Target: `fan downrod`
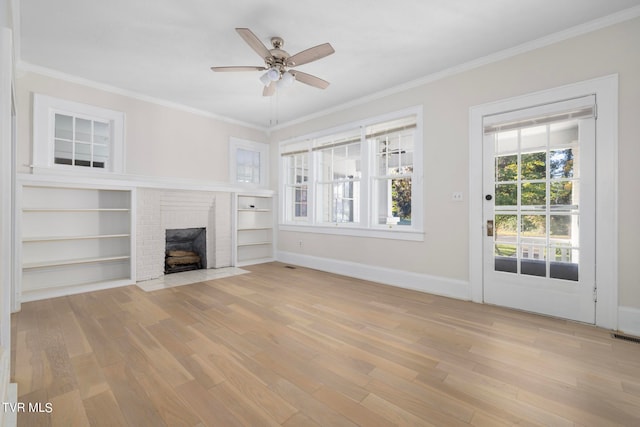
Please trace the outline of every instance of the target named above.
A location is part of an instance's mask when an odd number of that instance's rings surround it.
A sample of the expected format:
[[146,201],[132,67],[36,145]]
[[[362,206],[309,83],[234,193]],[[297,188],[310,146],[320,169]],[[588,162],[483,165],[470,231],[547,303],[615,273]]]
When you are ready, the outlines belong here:
[[283,45],[284,47],[284,40],[280,37],[275,36],[277,37],[271,37],[271,43],[274,49],[278,49],[282,48]]

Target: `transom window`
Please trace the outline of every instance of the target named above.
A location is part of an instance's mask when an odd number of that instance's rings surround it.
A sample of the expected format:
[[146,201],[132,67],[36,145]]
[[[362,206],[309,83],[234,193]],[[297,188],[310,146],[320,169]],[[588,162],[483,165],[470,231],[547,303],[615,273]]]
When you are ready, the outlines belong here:
[[269,150],[267,144],[231,137],[229,144],[229,177],[231,183],[257,187],[266,187],[268,184],[268,166]]
[[34,116],[33,125],[34,169],[43,168],[70,172],[91,171],[122,173],[124,165],[124,113],[99,107],[38,94],[34,98]]
[[379,118],[370,119],[296,140],[280,143],[283,201],[281,218],[283,225],[292,224],[322,227],[345,227],[364,230],[369,229],[403,231],[421,231],[421,180],[417,178],[422,175],[421,149],[422,142],[421,108],[414,108]]
[[109,122],[90,118],[83,118],[65,114],[55,113],[54,150],[54,163],[59,164],[99,168],[104,168],[108,166],[111,137],[111,127]]

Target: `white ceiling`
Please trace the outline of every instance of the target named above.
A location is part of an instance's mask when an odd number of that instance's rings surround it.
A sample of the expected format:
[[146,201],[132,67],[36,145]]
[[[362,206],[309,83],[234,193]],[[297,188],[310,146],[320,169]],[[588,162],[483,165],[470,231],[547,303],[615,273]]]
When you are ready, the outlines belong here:
[[[640,5],[640,0],[440,0],[326,0],[313,2],[296,0],[233,0],[20,0],[19,60],[27,66],[36,66],[261,127],[287,122],[348,103],[474,60]],[[212,73],[210,66],[239,65],[263,65],[263,61],[234,31],[234,27],[249,27],[269,48],[272,35],[285,38],[284,49],[291,54],[328,41],[337,53],[315,62],[300,66],[300,70],[328,80],[332,84],[324,91],[298,82],[272,98],[263,98],[259,72],[229,73]]]

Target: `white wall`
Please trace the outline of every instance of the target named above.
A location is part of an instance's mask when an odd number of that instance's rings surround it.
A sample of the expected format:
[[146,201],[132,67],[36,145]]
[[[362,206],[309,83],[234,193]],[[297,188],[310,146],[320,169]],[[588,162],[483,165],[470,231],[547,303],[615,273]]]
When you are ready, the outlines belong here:
[[[277,153],[277,142],[356,120],[416,105],[424,106],[424,200],[426,237],[424,242],[410,242],[280,231],[278,235],[278,250],[290,254],[299,254],[336,260],[439,277],[455,286],[458,281],[469,281],[468,261],[468,203],[451,202],[451,193],[459,190],[468,195],[468,137],[469,107],[612,74],[619,73],[619,239],[619,306],[640,309],[640,289],[636,267],[640,253],[640,221],[640,191],[636,190],[640,179],[640,145],[638,141],[640,130],[640,19],[629,21],[457,74],[370,102],[277,130],[271,134],[272,152]],[[272,157],[272,179],[277,179],[277,155]],[[298,241],[303,241],[302,250]]]
[[126,113],[125,136],[125,174],[146,177],[175,178],[219,183],[228,182],[228,145],[230,136],[264,143],[266,137],[263,131],[168,107],[135,98],[32,72],[22,72],[16,80],[17,92],[19,145],[18,160],[18,172],[29,173],[32,155],[32,116],[33,92],[119,111]]

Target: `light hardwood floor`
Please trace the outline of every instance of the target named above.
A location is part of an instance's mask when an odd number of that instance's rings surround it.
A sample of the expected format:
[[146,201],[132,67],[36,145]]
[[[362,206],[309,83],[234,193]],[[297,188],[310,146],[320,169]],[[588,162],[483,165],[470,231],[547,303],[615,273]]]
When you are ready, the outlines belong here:
[[[18,413],[19,426],[164,426],[416,426],[583,425],[587,426],[640,425],[640,344],[613,339],[608,331],[581,324],[385,286],[302,268],[293,269],[274,263],[249,267],[252,273],[148,293],[133,286],[23,304],[22,311],[13,317],[14,344],[13,380],[18,383],[19,402],[38,403],[45,413]],[[51,403],[53,411],[47,414],[45,403]]]

